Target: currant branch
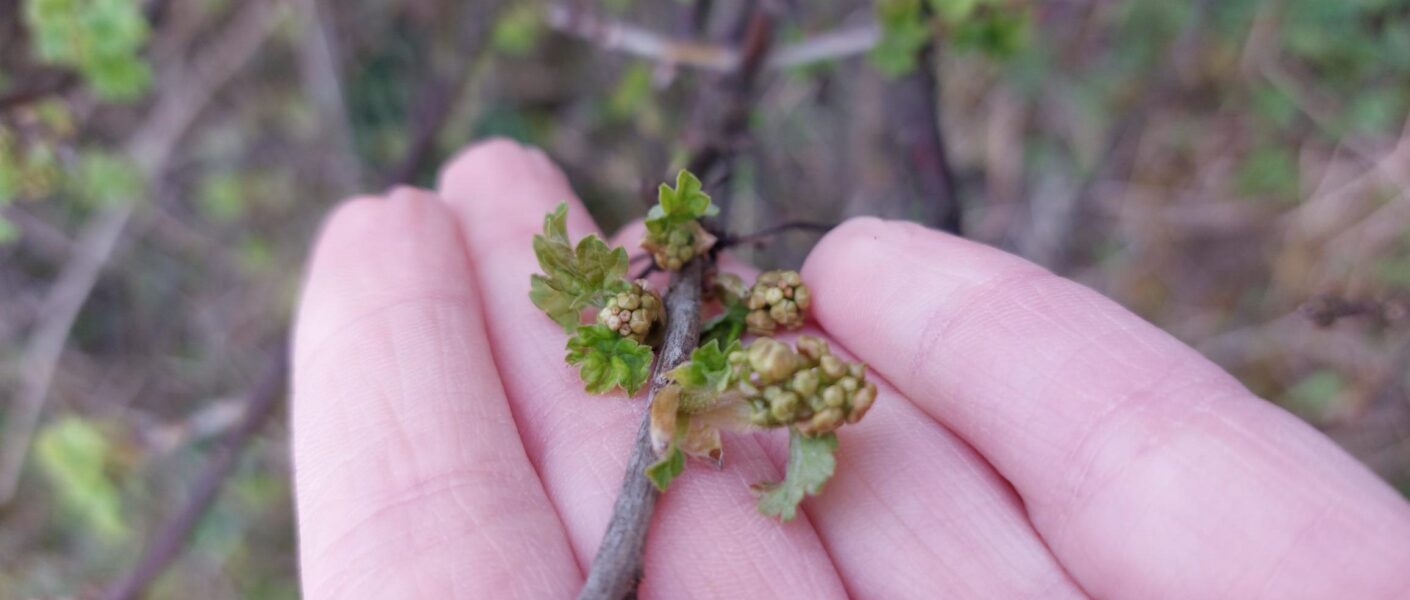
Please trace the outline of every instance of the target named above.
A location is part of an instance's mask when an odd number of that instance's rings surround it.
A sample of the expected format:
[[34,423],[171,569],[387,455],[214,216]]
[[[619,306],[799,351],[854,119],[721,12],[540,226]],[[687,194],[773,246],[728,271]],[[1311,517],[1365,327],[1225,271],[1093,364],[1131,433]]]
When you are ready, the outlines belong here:
[[[689,457],[721,467],[724,460],[722,431],[748,432],[787,427],[790,434],[789,458],[784,481],[755,483],[761,513],[786,521],[794,518],[804,497],[819,493],[835,471],[836,428],[859,421],[876,401],[877,387],[866,380],[866,365],[842,361],[821,338],[803,335],[791,346],[771,336],[803,326],[813,295],[797,271],[763,271],[749,287],[737,275],[713,273],[713,260],[720,240],[704,228],[700,221],[719,212],[695,175],[683,169],[673,186],[661,184],[658,203],[649,210],[641,246],[650,252],[654,266],[673,274],[666,302],[662,341],[662,301],[645,279],[626,280],[629,259],[624,248],[610,248],[594,235],[570,244],[566,231],[566,207],[561,205],[545,217],[543,233],[533,239],[542,273],[531,276],[531,301],[573,336],[568,339],[566,362],[577,365],[587,391],[600,395],[619,388],[634,396],[652,372],[648,408],[609,527],[580,597],[615,598],[630,594],[641,577],[641,555],[657,495],[685,471]],[[700,343],[702,305],[718,306],[718,312],[705,327],[705,343]],[[596,309],[595,324],[582,324],[587,309]],[[661,356],[652,370],[653,344],[661,345]],[[745,346],[741,341],[745,333],[758,336]]]

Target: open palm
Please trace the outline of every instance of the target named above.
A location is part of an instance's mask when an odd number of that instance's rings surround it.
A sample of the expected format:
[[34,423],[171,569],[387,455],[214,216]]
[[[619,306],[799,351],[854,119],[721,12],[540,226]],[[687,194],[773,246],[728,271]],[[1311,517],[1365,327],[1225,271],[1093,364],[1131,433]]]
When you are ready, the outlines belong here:
[[[882,394],[864,422],[841,429],[836,477],[784,525],[758,514],[748,484],[781,478],[787,437],[778,433],[729,437],[722,471],[694,465],[662,497],[648,542],[644,598],[1160,598],[1410,598],[1410,505],[1326,438],[1250,392],[1199,354],[1097,294],[1000,251],[909,224],[857,218],[826,236],[808,259],[803,273],[814,292],[813,320],[834,347],[872,365]],[[495,140],[466,150],[444,170],[437,192],[399,188],[386,197],[349,200],[328,220],[315,251],[299,313],[295,347],[294,438],[302,579],[308,598],[565,598],[575,594],[605,530],[643,408],[642,400],[588,395],[563,357],[563,331],[528,301],[529,274],[538,268],[529,242],[547,211],[567,199],[572,237],[597,231],[556,168],[538,151]]]

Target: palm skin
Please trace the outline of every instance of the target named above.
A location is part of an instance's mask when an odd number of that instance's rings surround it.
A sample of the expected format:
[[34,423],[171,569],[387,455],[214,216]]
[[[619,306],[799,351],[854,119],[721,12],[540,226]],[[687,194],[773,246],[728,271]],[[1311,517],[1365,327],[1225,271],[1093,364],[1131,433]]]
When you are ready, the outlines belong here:
[[[864,422],[840,429],[839,464],[823,495],[806,500],[799,518],[783,525],[757,514],[748,484],[781,477],[787,436],[776,433],[727,437],[724,470],[692,465],[662,498],[649,536],[643,598],[1410,598],[1410,504],[1312,428],[1256,397],[1192,350],[1095,293],[1002,252],[910,224],[856,218],[823,238],[802,271],[814,292],[813,321],[833,347],[871,365],[882,394]],[[574,238],[596,231],[561,174],[540,151],[493,140],[463,151],[443,170],[436,192],[408,189],[347,201],[326,222],[309,267],[295,335],[293,427],[302,581],[308,598],[567,598],[576,593],[605,529],[642,408],[642,401],[588,395],[563,357],[563,331],[528,302],[528,275],[538,269],[529,242],[554,204],[570,201],[569,230]],[[641,230],[629,228],[615,243],[632,245]]]

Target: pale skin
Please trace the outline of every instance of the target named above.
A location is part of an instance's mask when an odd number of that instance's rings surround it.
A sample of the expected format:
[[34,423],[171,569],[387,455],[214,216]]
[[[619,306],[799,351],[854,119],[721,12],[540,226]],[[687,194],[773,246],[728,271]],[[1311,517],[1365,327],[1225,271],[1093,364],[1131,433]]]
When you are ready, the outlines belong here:
[[[1410,598],[1410,504],[1323,435],[1251,392],[1196,352],[1098,294],[998,250],[910,224],[865,218],[848,221],[822,239],[801,271],[813,291],[812,322],[841,354],[869,363],[882,392],[865,421],[841,428],[837,471],[822,495],[805,500],[799,518],[784,525],[758,514],[748,484],[780,478],[786,455],[786,433],[727,436],[725,468],[718,471],[694,462],[661,499],[648,541],[643,598]],[[471,146],[444,167],[436,191],[399,188],[382,197],[352,198],[330,216],[315,247],[298,313],[294,354],[293,425],[301,574],[308,598],[567,598],[576,594],[605,529],[643,407],[643,399],[589,395],[563,358],[565,334],[528,301],[529,275],[538,269],[529,242],[555,204],[568,200],[571,237],[598,232],[562,174],[542,152],[500,140]],[[631,226],[613,242],[634,248],[642,230]]]

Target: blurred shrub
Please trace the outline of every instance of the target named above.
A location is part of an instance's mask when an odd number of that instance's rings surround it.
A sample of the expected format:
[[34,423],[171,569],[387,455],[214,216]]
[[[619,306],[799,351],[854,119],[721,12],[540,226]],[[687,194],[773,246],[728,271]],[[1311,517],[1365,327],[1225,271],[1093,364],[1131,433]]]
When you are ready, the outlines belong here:
[[24,18],[33,40],[35,51],[42,60],[77,70],[98,95],[105,100],[132,100],[141,96],[149,87],[152,79],[150,65],[138,54],[149,37],[149,27],[138,0],[26,0]]
[[120,492],[106,472],[110,446],[101,429],[91,422],[78,417],[70,416],[55,420],[40,431],[35,442],[35,458],[42,473],[53,487],[63,507],[86,525],[86,530],[106,542],[122,541],[130,532],[122,516]]
[[959,51],[971,51],[1001,59],[1011,57],[1024,47],[1030,35],[1031,9],[1027,0],[880,0],[876,5],[876,15],[882,31],[882,38],[871,54],[872,64],[887,75],[894,77],[908,73],[916,67],[919,51],[937,38]]

